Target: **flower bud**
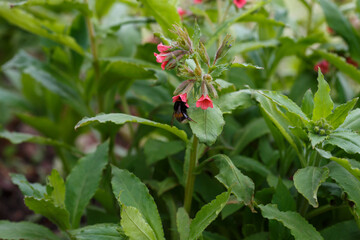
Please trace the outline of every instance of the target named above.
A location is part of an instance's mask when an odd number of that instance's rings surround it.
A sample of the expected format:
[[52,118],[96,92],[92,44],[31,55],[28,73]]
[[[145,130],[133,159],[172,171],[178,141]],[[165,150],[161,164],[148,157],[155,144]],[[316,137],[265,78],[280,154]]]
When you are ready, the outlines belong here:
[[209,67],[210,63],[210,59],[207,52],[205,47],[202,42],[199,42],[199,54],[203,62],[205,62]]
[[212,84],[213,83],[211,83],[207,81],[205,81],[206,85],[211,97],[214,98],[218,98],[218,96],[217,92],[215,88]]
[[201,85],[201,94],[205,96],[208,95],[208,91],[206,83],[206,81],[202,80]]
[[224,39],[222,43],[218,49],[215,56],[214,63],[214,65],[217,61],[218,60],[226,55],[226,54],[231,47],[232,45],[230,44],[234,41],[232,40],[231,39],[231,35],[227,34]]
[[205,81],[210,82],[213,80],[212,76],[208,74],[205,74],[204,77],[203,77]]
[[194,86],[194,82],[196,82],[192,79],[188,79],[190,80],[183,81],[175,90],[173,94],[173,95],[177,95],[185,93],[189,93],[193,87]]
[[326,131],[323,129],[320,130],[320,135],[323,135],[321,136],[325,135]]
[[202,74],[202,70],[200,66],[198,64],[195,69],[195,76],[199,78],[201,78]]

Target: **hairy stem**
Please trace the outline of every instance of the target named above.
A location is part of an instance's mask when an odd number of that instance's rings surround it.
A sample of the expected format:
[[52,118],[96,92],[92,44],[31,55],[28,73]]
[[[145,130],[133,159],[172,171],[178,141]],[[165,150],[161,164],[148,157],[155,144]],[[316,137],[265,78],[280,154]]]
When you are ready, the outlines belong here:
[[187,212],[190,213],[192,200],[193,192],[194,188],[195,178],[194,170],[196,166],[197,160],[198,139],[194,134],[193,141],[190,155],[190,159],[187,177],[186,181],[185,192],[184,207]]

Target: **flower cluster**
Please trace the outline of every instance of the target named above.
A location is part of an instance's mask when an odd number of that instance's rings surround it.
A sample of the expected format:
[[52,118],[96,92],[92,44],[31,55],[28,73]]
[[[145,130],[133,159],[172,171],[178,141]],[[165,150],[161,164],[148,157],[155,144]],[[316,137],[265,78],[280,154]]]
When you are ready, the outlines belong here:
[[158,63],[162,63],[161,66],[161,67],[164,71],[166,69],[164,68],[171,69],[175,67],[177,62],[183,57],[186,52],[182,50],[178,50],[174,49],[170,46],[163,45],[161,42],[159,45],[158,43],[157,50],[161,53],[154,53],[155,58],[156,56],[156,60]]

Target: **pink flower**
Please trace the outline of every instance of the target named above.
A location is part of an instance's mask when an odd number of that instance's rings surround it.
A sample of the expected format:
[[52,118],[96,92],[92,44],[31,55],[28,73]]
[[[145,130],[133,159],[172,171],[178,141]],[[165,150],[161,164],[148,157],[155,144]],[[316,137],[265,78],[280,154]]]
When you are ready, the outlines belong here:
[[324,75],[325,74],[329,72],[329,62],[325,61],[327,60],[323,60],[319,62],[314,66],[314,70],[317,71],[318,71],[318,69],[319,67],[321,71]]
[[194,4],[201,4],[202,2],[202,0],[194,0]]
[[179,8],[178,6],[177,11],[181,18],[187,13],[186,10],[185,10],[180,7]]
[[205,98],[203,94],[198,101],[196,103],[196,107],[200,107],[204,110],[205,110],[210,107],[211,108],[213,108],[213,103],[209,96],[207,95],[206,94]]
[[246,0],[233,0],[233,2],[236,6],[237,8],[241,8],[246,4]]
[[164,60],[172,53],[166,52],[172,47],[170,46],[166,46],[161,43],[157,45],[157,49],[160,53],[161,54],[155,53],[154,54],[155,58],[156,56],[156,60],[158,63],[162,63],[161,66],[161,67],[164,71],[167,64],[169,62]]
[[173,97],[172,96],[173,102],[181,101],[187,103],[185,104],[188,108],[189,106],[187,102],[187,93],[182,94],[178,95],[177,95]]

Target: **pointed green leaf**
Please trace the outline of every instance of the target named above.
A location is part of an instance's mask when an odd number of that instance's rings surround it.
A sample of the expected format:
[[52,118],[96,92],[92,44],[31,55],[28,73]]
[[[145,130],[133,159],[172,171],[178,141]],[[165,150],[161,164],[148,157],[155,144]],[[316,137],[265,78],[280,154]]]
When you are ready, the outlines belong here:
[[252,180],[241,172],[226,155],[220,154],[222,155],[216,155],[215,163],[219,169],[219,174],[215,176],[226,188],[231,190],[240,202],[244,201],[243,202],[251,208],[252,208],[254,191],[255,186]]
[[317,145],[321,143],[327,139],[329,137],[326,135],[322,136],[315,133],[309,132],[308,131],[308,136],[311,142],[311,144],[313,148]]
[[190,228],[191,220],[188,215],[188,214],[184,208],[182,207],[178,209],[176,217],[177,229],[180,236],[180,240],[185,240],[189,239]]
[[216,199],[207,204],[200,209],[197,213],[195,217],[192,221],[190,225],[190,229],[189,240],[194,240],[198,239],[201,235],[202,233],[211,222],[214,221],[226,204],[230,196],[230,191],[221,194],[216,197]]
[[314,107],[314,99],[313,94],[310,88],[305,93],[302,102],[301,110],[307,115],[307,117],[311,119]]
[[275,190],[275,194],[274,194],[272,199],[272,203],[277,205],[280,211],[296,211],[296,203],[288,188],[285,185],[281,179],[280,177],[279,179]]
[[356,103],[358,99],[359,98],[354,98],[346,103],[338,106],[338,107],[335,108],[334,112],[329,115],[326,119],[329,123],[334,129],[338,128],[345,120],[351,110],[352,110]]
[[72,170],[70,174],[66,180],[66,189],[65,202],[66,208],[70,214],[70,221],[73,228],[77,228],[79,225],[81,217],[85,208],[91,199],[94,195],[99,185],[101,178],[103,170],[108,162],[108,156],[109,142],[102,143],[104,144],[99,145],[95,152],[84,157],[79,160],[77,164]]
[[47,228],[43,226],[30,222],[11,222],[3,220],[1,220],[0,223],[0,239],[25,240],[40,240],[38,239],[47,240],[60,240],[60,238],[58,237]]
[[190,121],[190,126],[194,134],[198,137],[200,142],[208,145],[209,146],[215,143],[218,137],[221,133],[223,129],[225,122],[223,118],[222,113],[218,107],[214,104],[213,108],[209,108],[205,110],[194,106],[188,109],[189,116],[196,122]]
[[321,231],[321,235],[327,240],[337,240],[341,239],[352,240],[356,240],[360,239],[360,230],[358,226],[354,220],[347,220],[349,221],[345,221],[337,223],[331,226],[327,227]]
[[276,220],[280,222],[291,231],[291,233],[295,238],[297,240],[310,240],[308,239],[317,240],[321,240],[323,239],[319,232],[317,232],[315,228],[304,219],[299,213],[290,211],[285,212],[278,210],[277,206],[273,204],[268,204],[266,205],[259,205],[262,214],[266,219]]
[[352,111],[351,111],[343,123],[343,124],[340,125],[339,128],[349,129],[355,131],[360,131],[360,109],[356,109]]
[[47,191],[53,201],[55,205],[62,207],[65,207],[65,202],[64,204],[65,198],[65,184],[63,178],[61,177],[56,169],[53,169],[50,176],[48,176],[47,181]]
[[319,167],[308,166],[308,167],[297,170],[297,171],[294,176],[294,184],[299,193],[301,193],[309,202],[312,206],[316,208],[318,207],[317,192],[321,184],[322,183],[328,178],[329,174],[329,169],[324,167],[323,168]]
[[318,83],[318,89],[314,97],[314,108],[312,118],[313,122],[314,121],[320,120],[322,118],[326,119],[325,118],[329,115],[330,115],[333,109],[333,104],[332,100],[330,96],[330,88],[328,84],[325,80],[323,75],[319,68],[318,73],[318,79],[317,77]]
[[40,199],[32,197],[25,197],[25,205],[31,210],[38,214],[40,214],[44,216],[57,225],[60,229],[65,230],[70,228],[69,219],[69,213],[64,207],[56,206],[52,200],[48,199]]
[[334,179],[339,185],[347,194],[348,195],[348,199],[354,202],[353,210],[355,214],[356,218],[356,220],[359,220],[360,216],[360,181],[354,176],[344,168],[338,164],[334,162],[331,163],[326,166],[329,168],[330,172],[330,177]]
[[46,187],[40,184],[36,183],[29,183],[25,177],[24,175],[12,173],[13,174],[10,174],[12,182],[18,186],[24,196],[28,196],[38,198],[43,198],[46,193]]
[[134,207],[130,206],[122,205],[121,216],[121,225],[125,233],[129,238],[131,240],[155,240],[157,239],[153,230],[146,221],[143,217],[139,210]]
[[246,90],[242,90],[234,92],[233,92],[222,95],[219,98],[214,101],[216,104],[224,114],[230,113],[237,108],[247,108],[253,105],[253,103],[250,92]]
[[153,121],[138,117],[120,113],[112,113],[110,114],[101,114],[94,117],[89,118],[85,118],[78,122],[74,129],[76,129],[80,127],[88,125],[94,122],[105,123],[112,123],[116,124],[121,125],[128,122],[135,122],[141,124],[147,125],[160,128],[172,133],[177,136],[184,141],[187,142],[187,136],[185,132],[173,126],[171,127],[170,125],[159,123]]
[[124,240],[128,239],[121,228],[118,224],[111,224],[108,223],[104,224],[96,224],[73,230],[70,230],[71,236],[73,236],[78,240]]
[[179,140],[177,141],[172,141],[166,142],[153,139],[149,139],[145,144],[144,147],[144,151],[146,158],[146,162],[150,165],[177,153],[181,151],[185,148],[185,146],[183,142]]
[[360,153],[360,136],[358,133],[350,131],[337,131],[332,133],[331,133],[328,138],[324,143],[324,145],[329,144],[340,147],[341,148],[348,153],[352,154],[359,153]]
[[130,209],[131,213],[136,215],[137,213],[133,212],[133,208],[137,209],[139,213],[143,216],[145,222],[149,225],[156,235],[156,239],[164,239],[164,235],[161,220],[155,203],[153,198],[150,194],[148,188],[133,174],[125,170],[120,169],[112,165],[112,184],[113,192],[115,196],[122,205],[129,207],[134,207]]

